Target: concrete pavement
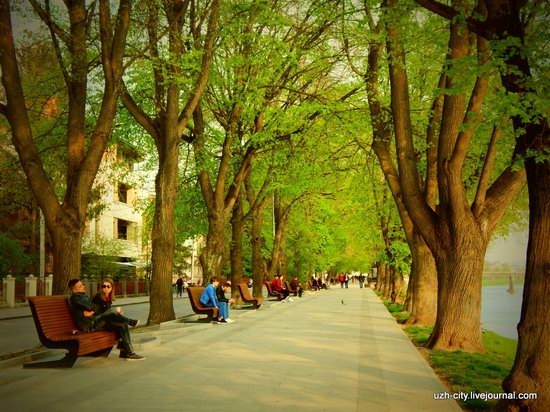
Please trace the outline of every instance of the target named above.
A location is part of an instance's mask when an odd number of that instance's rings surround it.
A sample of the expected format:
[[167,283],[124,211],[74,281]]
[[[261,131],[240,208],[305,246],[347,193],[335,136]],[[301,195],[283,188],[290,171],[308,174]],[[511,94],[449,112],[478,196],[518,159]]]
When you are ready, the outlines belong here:
[[67,410],[94,411],[101,409],[120,411],[280,411],[461,411],[454,400],[434,400],[434,394],[445,391],[444,386],[370,289],[360,289],[355,285],[346,290],[338,288],[307,294],[302,299],[294,298],[294,303],[275,303],[256,311],[233,311],[231,317],[237,322],[225,325],[171,322],[152,334],[157,336],[156,344],[147,344],[144,338],[148,332],[134,333],[135,340],[143,340],[139,353],[147,357],[145,361],[131,362],[118,359],[116,350],[107,358],[94,359],[80,358],[71,370],[29,370],[16,366],[0,369],[0,411],[63,411]]

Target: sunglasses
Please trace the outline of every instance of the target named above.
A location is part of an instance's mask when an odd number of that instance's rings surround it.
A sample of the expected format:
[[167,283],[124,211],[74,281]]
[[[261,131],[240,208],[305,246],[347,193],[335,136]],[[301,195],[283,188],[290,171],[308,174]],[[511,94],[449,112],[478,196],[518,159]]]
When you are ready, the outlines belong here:
[[111,288],[113,287],[109,284],[104,284],[100,287],[105,288]]

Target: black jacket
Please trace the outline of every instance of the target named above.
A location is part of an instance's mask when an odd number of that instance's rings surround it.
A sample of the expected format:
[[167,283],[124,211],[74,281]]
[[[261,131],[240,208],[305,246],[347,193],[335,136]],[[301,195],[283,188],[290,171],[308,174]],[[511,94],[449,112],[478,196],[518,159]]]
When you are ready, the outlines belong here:
[[86,331],[92,328],[92,323],[93,317],[87,317],[84,315],[84,311],[95,311],[96,309],[94,305],[90,300],[88,296],[84,293],[72,293],[69,299],[69,305],[70,311],[74,321],[82,331]]
[[104,301],[101,297],[101,293],[98,292],[92,299],[92,303],[94,306],[95,315],[97,315],[106,311],[111,308],[112,302],[113,301]]
[[222,286],[220,284],[216,289],[216,295],[219,302],[228,302],[228,300],[225,296],[225,293]]

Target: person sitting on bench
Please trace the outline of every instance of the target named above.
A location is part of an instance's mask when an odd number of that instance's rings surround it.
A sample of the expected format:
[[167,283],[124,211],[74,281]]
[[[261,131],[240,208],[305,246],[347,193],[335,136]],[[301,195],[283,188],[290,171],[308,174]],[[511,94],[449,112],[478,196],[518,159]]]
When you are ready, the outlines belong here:
[[300,283],[298,282],[297,277],[293,277],[290,283],[290,287],[297,292],[297,296],[302,298],[303,290]]
[[82,282],[78,279],[70,279],[68,286],[72,293],[69,299],[69,306],[71,314],[75,322],[82,331],[87,332],[102,330],[116,331],[120,341],[120,357],[129,360],[141,360],[146,359],[134,352],[128,328],[128,323],[122,315],[122,308],[111,308],[100,314],[95,313],[96,308],[85,292],[85,288]]
[[280,295],[281,295],[283,301],[293,301],[290,297],[289,291],[283,286],[283,283],[279,274],[276,274],[271,284],[272,288],[272,290]]
[[234,321],[229,318],[229,304],[235,302],[235,299],[231,298],[230,299],[226,298],[225,294],[231,292],[231,281],[227,281],[222,285],[218,285],[216,289],[216,293],[219,306],[219,311],[220,317],[224,318],[227,323],[231,323]]
[[219,285],[219,281],[217,277],[214,276],[210,278],[210,284],[205,288],[200,297],[200,301],[203,305],[214,308],[213,317],[218,324],[226,324],[228,323],[224,317],[225,314],[220,313],[220,306],[216,294],[216,289]]

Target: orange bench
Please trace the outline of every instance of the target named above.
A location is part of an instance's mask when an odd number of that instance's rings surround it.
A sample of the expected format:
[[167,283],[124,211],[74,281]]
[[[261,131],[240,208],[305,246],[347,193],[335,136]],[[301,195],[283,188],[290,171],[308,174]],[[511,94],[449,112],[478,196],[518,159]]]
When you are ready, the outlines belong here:
[[252,304],[255,309],[259,308],[263,302],[263,298],[259,297],[259,298],[252,297],[248,288],[246,284],[242,283],[241,283],[237,285],[237,286],[243,302]]
[[297,296],[298,295],[298,291],[297,289],[293,289],[288,281],[284,281],[286,289],[290,292],[288,293],[295,295],[293,296]]
[[27,297],[40,341],[45,347],[53,349],[67,349],[68,353],[60,360],[37,362],[24,364],[23,368],[72,368],[78,356],[108,356],[113,346],[117,345],[118,339],[115,332],[107,331],[83,332],[79,330],[70,313],[67,296],[57,295],[53,296],[39,296]]
[[198,286],[191,286],[186,288],[189,298],[190,303],[193,310],[196,314],[206,314],[208,318],[200,319],[201,320],[212,320],[217,314],[216,308],[203,305],[200,301],[200,297],[206,287]]
[[268,293],[268,297],[274,297],[278,299],[276,300],[280,300],[282,299],[282,295],[279,293],[273,290],[271,284],[268,282],[263,283],[265,284]]

